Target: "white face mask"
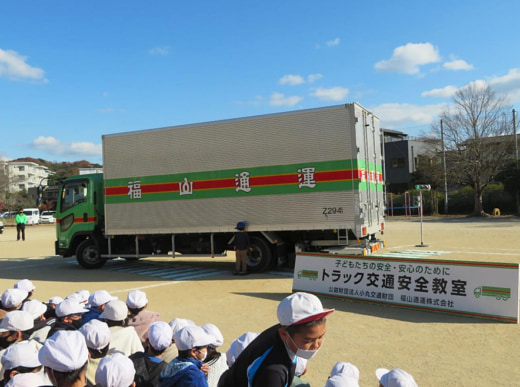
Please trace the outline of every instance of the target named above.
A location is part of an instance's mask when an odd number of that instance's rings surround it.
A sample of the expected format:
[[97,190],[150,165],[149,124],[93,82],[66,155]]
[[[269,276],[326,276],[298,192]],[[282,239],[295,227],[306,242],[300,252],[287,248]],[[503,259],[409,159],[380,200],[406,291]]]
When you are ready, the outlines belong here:
[[[289,334],[287,334],[289,338],[293,344],[297,349],[296,353],[295,354],[292,350],[291,351],[289,346],[286,346],[287,350],[290,351],[289,354],[292,357],[293,354],[304,359],[309,360],[313,358],[318,352],[321,347],[321,345],[318,349],[314,350],[305,350],[298,347]],[[322,343],[323,345],[323,340]]]
[[197,350],[198,353],[203,354],[203,355],[202,359],[197,359],[202,362],[206,359],[207,355],[207,351]]

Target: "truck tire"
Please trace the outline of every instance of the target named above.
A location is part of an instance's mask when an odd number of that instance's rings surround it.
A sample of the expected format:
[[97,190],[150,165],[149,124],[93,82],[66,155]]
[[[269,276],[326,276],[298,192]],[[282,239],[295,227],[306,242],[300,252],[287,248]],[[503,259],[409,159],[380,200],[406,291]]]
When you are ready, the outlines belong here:
[[106,260],[101,258],[99,250],[94,241],[90,239],[86,239],[80,243],[76,251],[76,258],[79,264],[83,267],[87,269],[93,269],[102,267],[106,262]]
[[250,238],[251,247],[252,251],[248,251],[247,260],[246,260],[249,272],[260,272],[270,267],[272,259],[272,253],[269,244],[262,238],[254,236]]

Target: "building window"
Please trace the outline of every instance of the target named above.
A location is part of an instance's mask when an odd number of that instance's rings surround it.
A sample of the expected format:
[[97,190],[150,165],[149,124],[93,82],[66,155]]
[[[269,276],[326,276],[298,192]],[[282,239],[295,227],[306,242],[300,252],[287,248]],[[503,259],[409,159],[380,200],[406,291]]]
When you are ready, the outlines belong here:
[[25,171],[25,167],[23,166],[19,166],[19,170],[20,172]]
[[405,158],[396,158],[391,160],[391,164],[392,168],[404,168],[405,166]]

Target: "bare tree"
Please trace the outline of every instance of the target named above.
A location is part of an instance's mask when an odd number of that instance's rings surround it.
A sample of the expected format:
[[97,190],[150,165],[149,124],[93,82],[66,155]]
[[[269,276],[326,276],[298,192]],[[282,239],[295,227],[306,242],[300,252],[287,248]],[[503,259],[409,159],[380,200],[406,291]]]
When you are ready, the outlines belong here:
[[508,152],[510,136],[506,136],[507,132],[507,125],[506,114],[511,109],[505,96],[498,96],[488,84],[472,83],[457,91],[452,102],[452,106],[448,107],[442,112],[440,117],[443,123],[446,154],[450,175],[454,177],[459,184],[472,186],[475,193],[473,216],[484,216],[482,201],[482,192],[502,168],[510,156]]

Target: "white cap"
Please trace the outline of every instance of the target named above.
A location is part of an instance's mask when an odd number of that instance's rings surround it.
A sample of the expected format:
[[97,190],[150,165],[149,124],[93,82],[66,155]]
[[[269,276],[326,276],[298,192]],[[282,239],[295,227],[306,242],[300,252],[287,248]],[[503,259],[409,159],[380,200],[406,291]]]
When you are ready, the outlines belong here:
[[360,374],[359,369],[354,365],[350,363],[346,362],[337,362],[332,368],[330,376],[341,375],[345,375],[349,377],[356,378],[354,379],[359,380]]
[[334,308],[324,312],[320,299],[314,295],[302,292],[297,292],[283,299],[278,306],[277,311],[277,316],[279,321],[282,326],[296,325],[318,320],[334,312]]
[[88,309],[86,309],[76,300],[78,299],[70,298],[63,301],[56,306],[56,313],[57,317],[63,317],[76,314],[80,314],[88,312]]
[[172,335],[174,336],[176,332],[183,328],[187,326],[196,326],[196,325],[192,320],[181,318],[174,318],[169,324],[172,329]]
[[125,320],[128,316],[128,308],[124,302],[120,300],[115,300],[108,302],[105,306],[104,311],[100,314],[99,318],[114,321],[121,321]]
[[133,309],[139,309],[144,307],[147,305],[148,301],[147,297],[145,292],[138,290],[133,290],[128,293],[126,301],[128,308]]
[[380,368],[376,370],[376,376],[383,387],[417,387],[417,384],[414,379],[412,375],[401,369],[397,368],[390,371],[390,370],[384,368]]
[[26,331],[32,329],[34,326],[34,320],[30,313],[20,310],[16,310],[7,313],[3,319],[0,324],[0,332],[5,332],[9,331],[13,332],[18,331]]
[[118,298],[113,296],[112,296],[105,290],[98,290],[90,295],[88,299],[88,303],[92,306],[97,307],[105,304],[109,302],[110,301],[115,300]]
[[49,299],[49,304],[53,304],[56,305],[62,302],[63,300],[64,299],[58,296],[54,296]]
[[357,367],[350,363],[344,362],[337,362],[333,367],[331,371],[330,377],[327,381],[325,387],[359,387],[359,371]]
[[28,341],[21,341],[9,346],[5,351],[1,359],[1,363],[4,369],[5,370],[11,370],[20,367],[35,368],[41,366],[41,364],[38,359],[38,351],[34,345]]
[[87,304],[90,294],[91,293],[87,290],[83,289],[84,290],[79,290],[75,293],[79,296],[79,302],[83,304]]
[[99,364],[96,371],[95,378],[96,385],[103,387],[128,387],[134,382],[135,370],[132,360],[120,353],[116,353],[102,359]]
[[74,300],[79,303],[82,303],[82,299],[81,295],[76,292],[70,294],[65,297],[65,300]]
[[19,289],[24,290],[28,293],[34,290],[35,288],[34,284],[28,279],[23,279],[18,281],[17,281],[14,286],[15,289]]
[[40,363],[44,366],[59,372],[69,372],[80,369],[88,360],[88,351],[84,336],[79,331],[68,331],[62,330],[57,332],[46,340],[38,355]]
[[213,341],[213,337],[207,334],[201,327],[195,326],[188,326],[181,329],[175,333],[174,337],[175,343],[179,351],[189,350],[193,348],[207,346]]
[[234,363],[240,354],[259,334],[252,332],[246,332],[238,338],[232,342],[230,347],[226,353],[227,363],[230,368]]
[[28,373],[18,373],[4,386],[9,387],[27,387],[44,386],[48,385],[41,373],[34,373],[30,372]]
[[24,290],[20,289],[6,289],[2,295],[1,299],[3,308],[7,309],[11,309],[20,306],[23,301],[27,298],[28,292]]
[[359,387],[359,383],[357,379],[341,374],[337,375],[335,375],[330,377],[327,381],[325,385],[325,387]]
[[43,303],[37,300],[30,300],[26,302],[22,305],[22,310],[27,312],[30,313],[33,319],[34,320],[38,318],[42,315],[47,311],[47,306]]
[[168,348],[172,343],[172,328],[166,322],[158,321],[151,324],[149,329],[148,338],[149,342],[153,349],[157,351],[162,351]]
[[100,350],[106,347],[110,343],[111,337],[111,331],[106,323],[96,319],[92,319],[83,325],[79,328],[79,332],[81,332],[85,338],[86,342],[88,348],[96,350]]
[[224,342],[224,340],[223,336],[221,332],[217,326],[211,323],[207,323],[201,327],[206,333],[213,337],[213,341],[210,344],[211,346],[216,348],[222,346]]

